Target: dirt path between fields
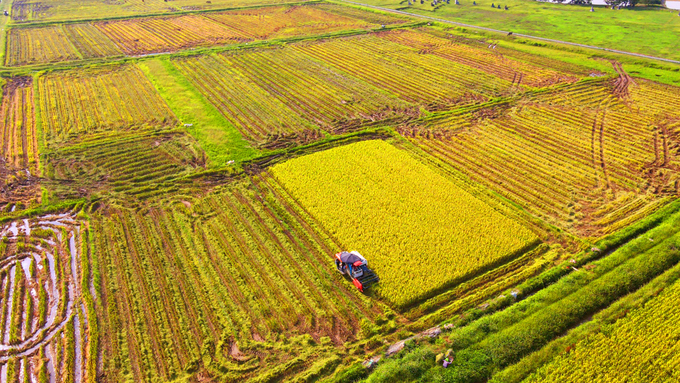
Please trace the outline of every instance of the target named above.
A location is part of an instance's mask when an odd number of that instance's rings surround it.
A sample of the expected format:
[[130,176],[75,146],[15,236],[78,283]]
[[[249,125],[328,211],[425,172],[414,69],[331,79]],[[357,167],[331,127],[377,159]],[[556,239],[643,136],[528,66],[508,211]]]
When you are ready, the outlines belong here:
[[[508,34],[512,31],[506,31],[457,22],[449,20],[413,13],[377,6],[346,0],[339,0],[339,1],[360,6],[393,13],[449,24],[459,26],[499,33]],[[512,32],[513,36],[521,37],[544,41],[580,47],[584,48],[600,50],[619,54],[668,62],[671,63],[680,64],[680,61],[636,53],[601,47],[553,39],[529,35]]]

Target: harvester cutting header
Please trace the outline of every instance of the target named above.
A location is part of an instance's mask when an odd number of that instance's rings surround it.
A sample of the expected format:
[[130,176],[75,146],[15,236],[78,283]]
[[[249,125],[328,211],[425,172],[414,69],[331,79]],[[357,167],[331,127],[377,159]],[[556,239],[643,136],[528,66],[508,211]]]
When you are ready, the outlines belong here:
[[378,276],[371,270],[367,267],[367,261],[359,252],[355,251],[348,252],[344,251],[335,254],[335,262],[337,270],[342,274],[348,276],[357,289],[362,292],[367,288],[379,281]]

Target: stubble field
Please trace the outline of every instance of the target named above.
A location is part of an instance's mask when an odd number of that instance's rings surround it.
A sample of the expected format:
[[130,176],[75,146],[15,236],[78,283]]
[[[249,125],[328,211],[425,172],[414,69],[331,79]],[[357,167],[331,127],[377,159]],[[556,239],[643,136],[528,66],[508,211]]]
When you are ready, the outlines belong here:
[[[659,330],[664,343],[650,353],[649,323],[669,329],[668,318],[658,313],[673,305],[677,275],[678,173],[680,92],[671,83],[673,68],[648,67],[669,77],[633,76],[622,58],[529,43],[509,36],[486,35],[334,3],[246,4],[235,1],[58,2],[14,0],[0,84],[0,382],[324,382],[462,381],[535,382],[563,379],[573,365],[581,366],[571,381],[643,376],[652,355],[658,365],[672,366],[672,331]],[[334,270],[333,253],[358,249],[381,280],[364,294]],[[628,368],[615,368],[590,354],[617,355],[624,347],[632,356]],[[454,365],[446,371],[435,365],[436,355],[454,350]],[[375,373],[363,368],[362,361],[382,356]],[[111,13],[106,20],[87,16],[94,10]]]

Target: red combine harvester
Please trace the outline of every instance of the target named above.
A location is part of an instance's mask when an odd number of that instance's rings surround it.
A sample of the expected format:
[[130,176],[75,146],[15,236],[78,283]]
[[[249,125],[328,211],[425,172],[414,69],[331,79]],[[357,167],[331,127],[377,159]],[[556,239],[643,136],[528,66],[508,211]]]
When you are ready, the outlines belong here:
[[335,254],[335,262],[337,270],[342,274],[349,277],[352,282],[357,288],[359,291],[364,292],[365,289],[378,282],[380,280],[375,273],[367,267],[367,261],[361,254],[356,251],[348,252],[345,251]]

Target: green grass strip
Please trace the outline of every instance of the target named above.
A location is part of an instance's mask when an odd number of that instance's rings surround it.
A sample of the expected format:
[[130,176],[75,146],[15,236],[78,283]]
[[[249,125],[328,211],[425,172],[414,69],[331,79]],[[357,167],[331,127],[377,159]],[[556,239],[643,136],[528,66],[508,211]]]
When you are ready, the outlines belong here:
[[[680,238],[678,231],[680,225],[679,200],[661,209],[647,218],[597,243],[604,251],[617,249],[607,256],[594,263],[595,268],[589,271],[580,270],[564,277],[530,297],[511,306],[505,310],[482,318],[466,326],[455,329],[444,346],[458,352],[456,367],[447,371],[459,370],[450,376],[440,376],[441,366],[430,371],[424,381],[474,382],[487,379],[495,372],[543,346],[595,312],[609,305],[619,297],[634,291],[678,262],[680,258],[676,251]],[[370,378],[370,382],[408,381],[419,378],[434,366],[434,353],[437,348],[425,346],[385,362]],[[552,269],[538,277],[542,283],[531,283],[532,287],[555,282],[551,278],[539,278],[556,270],[562,273],[573,265],[580,268],[583,260],[575,264],[569,263]],[[582,259],[592,259],[593,252],[582,253]],[[399,366],[408,366],[409,371],[405,371]],[[617,247],[627,240],[632,240],[623,246]]]
[[186,130],[198,141],[209,157],[211,166],[224,166],[230,161],[240,162],[254,157],[259,154],[259,151],[251,147],[236,128],[227,121],[214,106],[199,93],[168,59],[161,58],[138,63],[138,65],[154,85],[173,111],[183,124],[189,125]]

